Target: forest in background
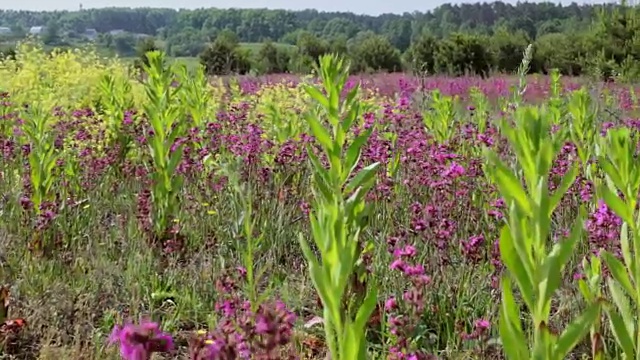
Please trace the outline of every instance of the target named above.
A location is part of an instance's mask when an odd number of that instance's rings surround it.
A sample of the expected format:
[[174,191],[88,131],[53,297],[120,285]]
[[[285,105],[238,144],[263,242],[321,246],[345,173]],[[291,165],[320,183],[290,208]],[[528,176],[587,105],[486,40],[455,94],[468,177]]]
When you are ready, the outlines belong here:
[[73,47],[93,42],[101,52],[127,57],[135,56],[151,48],[163,48],[171,57],[199,57],[211,74],[255,72],[259,73],[308,72],[319,55],[330,52],[342,53],[351,58],[354,72],[401,71],[411,70],[419,73],[457,75],[474,74],[487,75],[493,72],[514,72],[522,59],[522,53],[528,44],[534,44],[530,71],[545,73],[554,67],[568,75],[594,75],[608,78],[614,76],[630,79],[640,73],[636,64],[640,58],[640,10],[627,4],[591,5],[540,3],[494,3],[446,4],[431,11],[373,16],[342,12],[298,11],[258,9],[211,9],[181,10],[150,8],[110,8],[52,12],[0,11],[0,25],[11,32],[0,36],[5,48],[32,32],[34,27],[43,27],[38,35],[46,45],[53,47]]

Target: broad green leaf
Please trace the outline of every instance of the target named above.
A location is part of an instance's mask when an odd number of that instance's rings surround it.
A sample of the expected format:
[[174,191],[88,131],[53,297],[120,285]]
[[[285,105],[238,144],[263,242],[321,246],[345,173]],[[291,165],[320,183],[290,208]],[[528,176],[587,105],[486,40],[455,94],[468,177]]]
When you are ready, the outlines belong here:
[[173,151],[174,152],[169,155],[169,161],[167,165],[167,172],[170,174],[175,174],[176,170],[182,159],[183,152],[184,148],[184,145],[179,145],[178,148]]
[[579,168],[579,164],[574,163],[568,172],[564,175],[561,183],[556,190],[552,196],[550,202],[549,207],[549,211],[548,216],[550,217],[555,209],[559,204],[563,197],[574,182],[578,174]]
[[350,181],[345,188],[345,193],[350,193],[359,187],[373,179],[380,164],[380,163],[376,162],[360,170]]
[[358,310],[353,325],[352,325],[355,331],[360,333],[364,336],[367,324],[372,314],[376,307],[377,301],[377,290],[375,286],[370,286],[367,290],[367,294],[362,304]]
[[[347,95],[345,99],[345,104],[350,104],[355,103],[357,95],[358,95],[360,87],[360,84],[356,84],[347,94]],[[354,121],[358,118],[355,116],[347,116],[343,121],[344,130],[349,131]]]
[[591,292],[591,291],[586,282],[582,279],[581,278],[578,282],[579,289],[583,297],[588,301],[593,301],[594,296]]
[[527,216],[531,216],[532,212],[531,205],[522,186],[518,180],[508,168],[501,161],[494,152],[490,151],[486,153],[492,167],[489,171],[493,180],[499,188],[501,195],[506,199],[512,199]]
[[573,321],[563,332],[557,340],[554,351],[554,359],[560,360],[564,360],[566,357],[589,333],[592,324],[599,318],[600,314],[601,306],[600,302],[595,302],[589,306],[581,316]]
[[604,250],[601,255],[610,270],[613,277],[627,294],[629,296],[637,303],[639,301],[635,297],[635,289],[627,272],[627,270],[621,262],[610,253]]
[[332,242],[329,234],[323,231],[323,227],[320,225],[323,225],[323,212],[318,213],[311,213],[309,219],[313,238],[322,258],[322,261],[325,262],[328,258],[328,254],[331,250]]
[[600,190],[604,200],[608,207],[612,210],[625,222],[629,224],[633,224],[633,216],[631,211],[625,203],[615,194],[607,187],[603,186]]
[[623,222],[620,231],[620,240],[621,250],[623,257],[624,262],[629,269],[630,274],[636,274],[636,264],[635,259],[632,258],[629,239],[629,227],[627,222]]
[[537,341],[533,342],[533,353],[532,357],[535,359],[552,359],[554,347],[553,346],[557,341],[557,336],[550,331],[548,324],[545,320],[542,320],[537,326],[538,327],[533,331],[537,331]]
[[342,338],[342,343],[343,347],[340,355],[340,359],[366,360],[366,348],[364,340],[363,335],[358,333],[357,329],[348,321],[344,330],[345,334]]
[[632,311],[627,297],[624,293],[619,284],[611,279],[608,279],[607,284],[611,294],[612,299],[622,317],[622,319],[629,334],[635,334],[635,325],[634,314]]
[[309,264],[309,270],[311,278],[325,308],[328,309],[334,320],[340,319],[337,308],[337,301],[334,297],[335,295],[332,290],[330,280],[326,277],[321,265],[317,261],[311,250],[302,236],[300,234],[300,244],[304,254]]
[[635,358],[635,354],[636,348],[634,341],[632,337],[628,332],[623,320],[617,312],[613,309],[608,309],[606,310],[609,320],[611,329],[618,345],[621,347],[627,359],[631,359]]
[[499,330],[504,350],[509,360],[516,360],[529,359],[530,355],[528,347],[528,343],[521,328],[520,317],[510,284],[510,281],[506,276],[501,279],[502,285],[502,300],[500,310]]
[[320,144],[328,155],[330,153],[333,151],[333,140],[332,142],[329,132],[325,128],[315,116],[310,113],[306,118],[311,130],[312,134]]
[[323,166],[318,158],[309,147],[307,152],[309,159],[312,164],[313,168],[313,176],[315,180],[314,184],[320,192],[323,197],[324,201],[328,202],[333,201],[334,195],[331,186],[330,176],[327,170]]
[[608,159],[601,156],[598,160],[598,164],[601,169],[607,174],[606,180],[612,182],[615,187],[619,189],[624,189],[625,185],[621,177],[620,169],[616,168],[612,162]]
[[518,285],[518,287],[522,293],[523,299],[530,309],[533,309],[534,303],[534,295],[533,291],[534,287],[533,280],[533,268],[528,258],[523,260],[516,250],[513,239],[511,235],[509,227],[506,225],[502,228],[499,242],[499,246],[501,258],[504,264]]
[[[562,276],[562,270],[574,252],[574,249],[581,237],[583,226],[580,217],[575,223],[569,238],[564,241],[555,244],[551,252],[544,261],[542,266],[545,276],[542,285],[538,300],[538,310],[542,311],[543,307],[549,306],[552,297],[560,284]],[[545,318],[549,315],[545,312]]]
[[544,283],[547,285],[542,290],[539,301],[542,301],[549,302],[554,293],[557,289],[559,287],[562,275],[562,270],[573,254],[577,243],[581,238],[583,228],[583,224],[582,220],[584,211],[585,210],[581,209],[579,218],[575,222],[571,232],[569,238],[561,242],[555,244],[551,251],[543,263],[543,269],[546,268],[545,279]]
[[362,146],[366,144],[373,130],[373,126],[363,132],[357,137],[352,142],[347,149],[346,154],[345,163],[345,167],[347,171],[344,175],[345,179],[343,181],[350,176],[354,169],[357,165],[360,157]]

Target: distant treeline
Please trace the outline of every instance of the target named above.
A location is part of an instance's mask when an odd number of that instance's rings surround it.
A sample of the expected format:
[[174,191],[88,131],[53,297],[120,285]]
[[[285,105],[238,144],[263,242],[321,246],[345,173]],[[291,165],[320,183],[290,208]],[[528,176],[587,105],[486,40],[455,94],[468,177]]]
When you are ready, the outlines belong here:
[[[91,39],[103,50],[130,56],[136,54],[136,46],[148,42],[145,36],[152,36],[156,45],[175,57],[201,57],[205,63],[218,63],[209,67],[212,71],[307,72],[318,55],[328,52],[340,52],[352,58],[355,71],[382,71],[411,70],[430,73],[448,73],[454,75],[469,73],[487,74],[492,71],[514,71],[522,58],[522,52],[529,43],[535,44],[531,71],[544,72],[556,67],[566,74],[578,75],[586,73],[634,75],[640,55],[640,37],[636,36],[640,24],[640,10],[621,5],[562,5],[551,3],[519,3],[515,5],[496,2],[457,5],[445,4],[432,11],[372,16],[338,12],[268,10],[264,9],[215,9],[181,10],[145,8],[111,8],[56,12],[0,11],[0,27],[10,28],[10,34],[0,32],[7,41],[19,38],[36,29],[45,43],[55,46],[75,45]],[[239,44],[252,43],[251,49]]]

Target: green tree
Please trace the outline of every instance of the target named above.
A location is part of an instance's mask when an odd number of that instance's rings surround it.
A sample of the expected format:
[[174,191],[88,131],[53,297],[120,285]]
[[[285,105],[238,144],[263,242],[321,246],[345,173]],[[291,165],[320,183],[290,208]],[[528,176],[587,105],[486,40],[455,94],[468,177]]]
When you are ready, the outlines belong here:
[[4,48],[0,48],[0,61],[9,60],[15,60],[16,58],[16,51],[14,47],[2,47]]
[[204,66],[207,73],[211,75],[225,75],[234,73],[243,74],[247,73],[250,69],[250,61],[247,52],[242,51],[239,45],[229,33],[221,33],[215,41],[200,54],[200,63]]
[[61,30],[58,21],[53,19],[48,22],[44,29],[44,33],[42,39],[43,43],[47,45],[56,45],[60,44],[61,40],[60,31]]
[[401,18],[397,19],[392,19],[385,22],[383,26],[382,33],[388,37],[393,45],[393,46],[397,48],[402,52],[406,51],[410,47],[411,43],[412,27],[411,20],[407,18]]
[[138,44],[136,50],[137,57],[134,62],[134,66],[139,69],[144,69],[144,65],[149,66],[149,60],[147,56],[149,52],[160,50],[153,38],[143,38]]
[[496,69],[501,72],[510,73],[516,72],[522,61],[523,52],[530,42],[526,34],[521,31],[511,32],[505,27],[499,27],[490,39],[491,48],[495,61]]
[[391,72],[400,71],[402,67],[401,59],[399,51],[393,46],[387,37],[381,35],[369,36],[363,41],[355,46],[352,56],[355,63],[355,69],[362,71],[384,71]]
[[340,35],[330,39],[329,44],[329,48],[331,53],[342,55],[346,55],[348,52],[348,38],[344,35]]
[[287,51],[280,48],[271,41],[264,42],[258,53],[258,64],[261,69],[261,72],[266,73],[285,73],[288,69],[289,57]]
[[547,73],[552,69],[557,69],[563,74],[576,76],[581,74],[584,66],[584,61],[585,54],[582,48],[582,44],[578,37],[562,33],[551,33],[543,36],[537,39],[534,44],[534,52],[532,66],[533,70],[538,72]]
[[117,53],[122,56],[131,56],[135,55],[136,49],[136,41],[134,37],[130,34],[120,34],[112,37],[113,45],[114,48]]
[[410,64],[413,71],[419,73],[425,73],[432,74],[435,72],[436,60],[436,56],[439,44],[437,39],[430,35],[425,34],[418,38],[411,46],[405,54],[405,61]]
[[304,32],[300,33],[298,38],[297,43],[298,50],[300,54],[313,60],[313,62],[317,64],[320,56],[329,53],[329,44],[324,40],[308,32]]
[[488,40],[477,35],[454,33],[440,42],[436,56],[436,71],[452,75],[459,76],[464,75],[469,73],[478,75],[485,76],[490,72],[493,60],[489,51],[485,46],[488,42]]

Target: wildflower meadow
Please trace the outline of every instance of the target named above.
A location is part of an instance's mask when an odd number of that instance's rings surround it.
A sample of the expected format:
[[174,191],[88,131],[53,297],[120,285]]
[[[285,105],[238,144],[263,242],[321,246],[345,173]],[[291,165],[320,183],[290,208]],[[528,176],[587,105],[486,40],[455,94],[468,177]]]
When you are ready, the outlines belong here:
[[637,160],[640,125],[636,87],[560,76],[556,70],[545,76],[526,76],[532,48],[523,49],[523,62],[516,75],[485,78],[420,77],[406,74],[349,75],[349,62],[334,54],[320,57],[313,76],[207,77],[201,68],[190,69],[157,51],[148,53],[141,73],[114,59],[105,59],[88,50],[46,51],[34,41],[19,45],[15,57],[0,63],[0,357],[8,359],[324,359],[343,360],[366,359],[640,359],[640,223],[639,218],[640,164]]

